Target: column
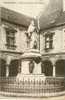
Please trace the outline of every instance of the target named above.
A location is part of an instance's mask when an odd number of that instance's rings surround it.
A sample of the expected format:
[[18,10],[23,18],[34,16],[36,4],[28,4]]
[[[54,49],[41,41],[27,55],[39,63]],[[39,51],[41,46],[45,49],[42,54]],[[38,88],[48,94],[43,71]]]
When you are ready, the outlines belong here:
[[57,76],[56,75],[56,67],[57,66],[53,65],[53,77]]
[[11,60],[11,56],[7,56],[6,61],[6,77],[10,76],[9,75],[9,67]]
[[55,64],[55,60],[56,59],[52,60],[53,70],[53,77],[57,76],[56,75],[56,68]]
[[9,65],[7,63],[6,68],[6,77],[10,76],[9,75]]

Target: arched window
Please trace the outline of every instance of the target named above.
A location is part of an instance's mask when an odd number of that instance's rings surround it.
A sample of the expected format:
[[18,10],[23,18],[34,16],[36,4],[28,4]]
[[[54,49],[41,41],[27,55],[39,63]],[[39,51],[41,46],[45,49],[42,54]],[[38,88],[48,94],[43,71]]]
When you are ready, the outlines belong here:
[[18,60],[12,60],[9,66],[9,71],[10,69],[9,74],[9,76],[12,77],[13,76],[17,76],[18,72],[19,62]]
[[0,76],[2,77],[6,76],[6,61],[2,59],[0,59]]
[[29,66],[29,72],[32,73],[33,73],[34,67],[34,62],[32,61],[30,61]]
[[56,63],[56,76],[59,77],[65,77],[65,60],[61,59],[62,60],[58,60]]

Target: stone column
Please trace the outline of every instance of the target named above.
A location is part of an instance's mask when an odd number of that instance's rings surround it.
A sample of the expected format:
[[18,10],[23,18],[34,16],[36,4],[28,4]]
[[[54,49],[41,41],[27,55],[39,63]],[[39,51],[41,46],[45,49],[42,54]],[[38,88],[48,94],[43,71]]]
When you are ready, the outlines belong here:
[[10,76],[9,75],[9,66],[11,61],[11,57],[9,56],[7,56],[6,61],[6,77]]
[[7,64],[6,67],[6,77],[10,76],[9,75],[9,64]]
[[56,67],[57,66],[53,65],[53,77],[57,76],[56,75]]
[[53,71],[53,77],[57,76],[56,75],[56,68],[55,63],[55,59],[52,59]]

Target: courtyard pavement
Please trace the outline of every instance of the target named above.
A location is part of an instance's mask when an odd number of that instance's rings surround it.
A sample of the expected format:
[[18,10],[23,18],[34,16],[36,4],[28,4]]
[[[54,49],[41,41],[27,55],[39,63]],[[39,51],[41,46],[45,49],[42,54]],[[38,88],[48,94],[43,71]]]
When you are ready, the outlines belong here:
[[22,97],[8,97],[0,96],[0,100],[65,100],[65,95],[63,96],[55,97],[43,98],[36,98],[26,97],[28,98]]

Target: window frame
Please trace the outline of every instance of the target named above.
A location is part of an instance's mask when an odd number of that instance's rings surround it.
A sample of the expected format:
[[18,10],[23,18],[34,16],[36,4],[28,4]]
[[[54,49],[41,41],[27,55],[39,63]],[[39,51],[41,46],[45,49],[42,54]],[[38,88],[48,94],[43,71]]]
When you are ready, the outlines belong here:
[[[6,29],[6,43],[7,49],[10,49],[15,50],[16,49],[16,45],[14,44],[16,43],[15,36],[16,33],[14,32],[17,32],[12,30]],[[11,45],[11,41],[13,41],[12,43]],[[12,34],[14,35],[11,35]]]
[[[54,33],[50,32],[52,33],[46,33],[45,36],[45,51],[47,51],[53,49],[53,37]],[[49,47],[46,46],[49,45]],[[46,39],[49,38],[48,40]]]

